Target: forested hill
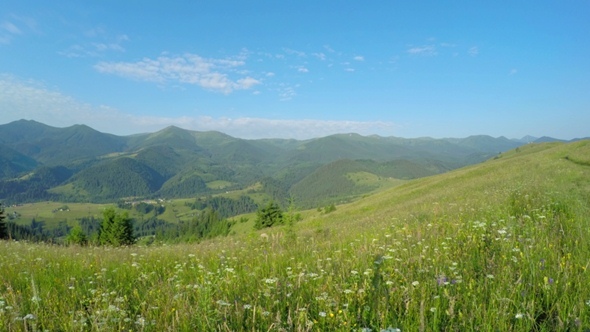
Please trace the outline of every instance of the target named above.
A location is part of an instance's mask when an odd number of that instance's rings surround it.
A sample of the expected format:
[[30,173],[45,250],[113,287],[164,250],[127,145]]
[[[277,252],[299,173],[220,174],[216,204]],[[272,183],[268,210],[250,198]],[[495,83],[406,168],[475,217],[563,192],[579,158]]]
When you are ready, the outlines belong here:
[[[473,136],[461,139],[438,139],[428,138],[408,139],[393,137],[363,136],[356,134],[341,134],[307,140],[266,139],[252,140],[240,139],[218,132],[200,132],[168,127],[157,132],[127,136],[118,136],[99,132],[85,125],[58,128],[28,120],[21,120],[0,126],[0,201],[11,203],[46,200],[105,202],[128,197],[189,197],[243,188],[258,183],[263,184],[265,193],[280,201],[292,195],[303,197],[307,189],[311,197],[324,193],[339,199],[341,191],[358,194],[374,188],[375,181],[384,178],[407,179],[435,174],[482,161],[526,143],[501,137]],[[369,183],[359,178],[376,180]]]

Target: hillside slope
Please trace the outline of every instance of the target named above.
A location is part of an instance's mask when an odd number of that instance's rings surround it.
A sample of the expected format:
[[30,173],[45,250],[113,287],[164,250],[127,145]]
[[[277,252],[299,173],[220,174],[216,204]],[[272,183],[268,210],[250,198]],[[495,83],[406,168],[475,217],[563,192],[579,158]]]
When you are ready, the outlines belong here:
[[[0,126],[0,188],[0,199],[10,204],[52,199],[65,201],[80,200],[99,202],[118,200],[127,196],[176,198],[218,193],[220,186],[229,189],[242,189],[257,183],[270,184],[263,189],[268,193],[274,192],[273,198],[286,205],[289,191],[300,197],[314,198],[325,193],[333,202],[368,193],[374,186],[358,182],[354,185],[339,175],[330,175],[326,168],[334,170],[342,169],[329,164],[344,160],[370,160],[383,164],[378,168],[365,170],[369,177],[392,176],[379,173],[388,168],[398,170],[393,177],[410,178],[438,173],[480,162],[521,144],[502,137],[474,136],[462,139],[440,139],[426,138],[408,139],[393,137],[363,136],[356,134],[341,134],[301,141],[273,139],[249,140],[236,138],[219,132],[198,132],[171,126],[156,132],[126,136],[118,136],[102,133],[84,125],[76,125],[65,128],[57,128],[33,121],[21,120]],[[42,166],[66,167],[72,177],[61,181],[56,187],[46,188],[48,184],[56,181],[22,181]],[[312,184],[317,188],[305,195],[305,184]],[[402,163],[406,167],[393,167],[386,162]],[[105,169],[118,170],[118,174],[106,174]],[[127,158],[135,162],[121,163],[119,158]],[[326,179],[338,179],[334,184],[327,183]],[[133,167],[124,171],[123,166]],[[325,174],[318,177],[317,171]]]
[[[274,264],[288,261],[293,252],[303,251],[295,257],[295,262],[316,262],[321,268],[320,275],[331,280],[321,290],[339,308],[346,303],[347,312],[366,312],[365,316],[351,318],[352,322],[378,330],[392,326],[407,331],[430,330],[495,330],[508,331],[575,330],[576,326],[590,327],[590,313],[585,309],[590,298],[588,264],[590,229],[590,140],[567,144],[559,143],[530,144],[500,155],[488,162],[413,181],[339,207],[329,215],[314,213],[297,225],[298,245],[280,246],[281,250],[275,248]],[[324,328],[339,329],[337,323],[328,322]],[[284,228],[276,236],[288,236],[289,229]],[[289,277],[278,275],[279,281]],[[260,263],[265,264],[252,258],[254,264]]]
[[[255,232],[250,228],[246,233],[204,241],[198,244],[120,247],[67,247],[12,241],[0,241],[2,249],[0,282],[11,296],[4,297],[5,308],[32,308],[26,323],[49,330],[59,330],[72,325],[72,311],[82,320],[100,321],[102,328],[112,330],[133,330],[145,322],[149,331],[183,330],[330,331],[568,331],[584,331],[590,328],[590,262],[590,140],[574,143],[547,143],[526,145],[483,163],[442,174],[414,180],[345,205],[328,214],[314,210],[302,211],[302,221]],[[24,322],[0,315],[0,324],[20,328]],[[97,291],[88,293],[87,283]],[[111,319],[115,314],[129,319]],[[88,310],[79,310],[82,302]],[[235,227],[249,224],[240,222]]]

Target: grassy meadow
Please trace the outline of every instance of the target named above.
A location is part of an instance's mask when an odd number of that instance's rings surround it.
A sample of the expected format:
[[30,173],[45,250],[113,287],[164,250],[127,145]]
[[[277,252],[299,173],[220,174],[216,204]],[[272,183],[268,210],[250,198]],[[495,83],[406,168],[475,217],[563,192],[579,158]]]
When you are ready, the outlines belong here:
[[576,143],[527,145],[484,163],[436,176],[411,181],[345,205],[330,214],[306,213],[299,223],[257,231],[253,230],[192,245],[109,247],[67,247],[4,241],[0,243],[0,331],[399,331],[555,331],[560,330],[587,331],[590,327],[590,141]]

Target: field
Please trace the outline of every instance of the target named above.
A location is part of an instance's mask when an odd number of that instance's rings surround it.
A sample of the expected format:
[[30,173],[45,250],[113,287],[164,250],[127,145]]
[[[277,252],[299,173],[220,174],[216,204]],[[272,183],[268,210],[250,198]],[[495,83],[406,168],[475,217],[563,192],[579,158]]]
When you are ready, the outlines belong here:
[[4,331],[314,331],[472,331],[584,331],[590,329],[590,178],[590,141],[576,143],[527,145],[484,163],[437,176],[414,180],[345,205],[330,214],[308,213],[299,223],[205,241],[195,245],[111,247],[66,247],[4,241],[0,242],[0,327]]

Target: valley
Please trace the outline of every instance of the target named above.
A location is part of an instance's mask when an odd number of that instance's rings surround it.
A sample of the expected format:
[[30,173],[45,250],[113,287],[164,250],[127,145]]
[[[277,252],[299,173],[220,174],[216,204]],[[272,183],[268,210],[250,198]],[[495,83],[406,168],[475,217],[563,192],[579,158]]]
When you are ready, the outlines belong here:
[[[487,161],[440,174],[407,181],[337,206],[330,214],[312,210],[302,211],[298,221],[257,231],[239,222],[234,225],[238,232],[193,243],[117,247],[103,246],[59,246],[18,241],[2,241],[0,288],[0,326],[5,330],[22,331],[33,329],[97,331],[107,329],[155,331],[166,330],[224,330],[363,331],[486,330],[583,330],[590,326],[588,261],[590,226],[590,169],[587,165],[590,142],[528,144],[506,152]],[[64,205],[44,202],[44,213],[84,213],[84,204],[63,212]],[[350,177],[360,182],[372,179],[363,172]]]

